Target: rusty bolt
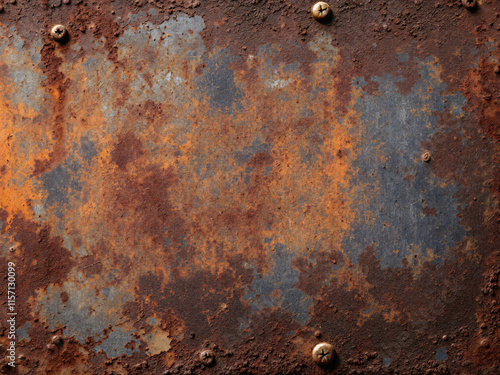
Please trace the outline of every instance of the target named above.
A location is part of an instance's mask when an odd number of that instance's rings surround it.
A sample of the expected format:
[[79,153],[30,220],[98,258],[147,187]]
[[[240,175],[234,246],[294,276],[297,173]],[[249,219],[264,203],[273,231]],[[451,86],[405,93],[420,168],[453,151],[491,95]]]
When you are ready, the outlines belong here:
[[462,4],[468,9],[472,9],[476,7],[477,5],[477,0],[462,0]]
[[431,158],[431,155],[429,151],[425,151],[422,155],[421,157],[424,162],[430,162]]
[[62,42],[67,38],[68,32],[65,26],[61,25],[55,25],[51,30],[51,35],[54,40],[58,42]]
[[481,340],[479,344],[482,347],[488,348],[490,345],[489,339],[485,338]]
[[325,2],[320,1],[320,2],[315,3],[312,8],[312,13],[314,18],[319,21],[323,21],[328,19],[331,15],[331,9],[329,5]]
[[63,339],[60,335],[57,335],[53,336],[51,340],[52,344],[59,345],[62,343]]
[[328,343],[324,342],[316,345],[313,350],[312,353],[313,360],[318,364],[321,365],[328,365],[332,363],[334,359],[335,355],[335,351],[332,345]]
[[207,366],[211,366],[215,361],[215,355],[213,351],[211,350],[205,350],[201,352],[199,356],[200,362]]

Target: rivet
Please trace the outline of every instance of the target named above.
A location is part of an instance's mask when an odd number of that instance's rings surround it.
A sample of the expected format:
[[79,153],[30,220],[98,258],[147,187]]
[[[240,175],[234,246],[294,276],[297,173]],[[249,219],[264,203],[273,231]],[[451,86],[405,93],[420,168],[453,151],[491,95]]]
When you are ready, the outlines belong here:
[[210,366],[214,364],[215,360],[215,353],[211,350],[205,350],[200,353],[199,358],[200,362],[207,366]]
[[422,155],[421,158],[423,159],[421,160],[427,163],[428,161],[429,163],[431,159],[431,155],[429,151],[425,151]]
[[335,351],[332,345],[328,343],[324,342],[318,344],[313,348],[312,355],[313,360],[319,365],[325,366],[333,363],[335,356]]
[[55,25],[51,30],[51,35],[54,40],[58,42],[62,42],[65,41],[68,35],[68,32],[65,26],[61,25]]
[[462,0],[462,4],[468,9],[472,9],[476,7],[477,5],[477,0]]
[[51,340],[52,344],[58,345],[62,343],[63,340],[61,336],[57,335],[56,335],[54,336],[53,336]]
[[490,345],[489,339],[485,338],[481,340],[479,344],[482,347],[488,348]]
[[328,19],[331,15],[331,9],[329,5],[325,2],[320,1],[320,2],[315,3],[312,8],[312,13],[314,18],[319,21],[324,21]]

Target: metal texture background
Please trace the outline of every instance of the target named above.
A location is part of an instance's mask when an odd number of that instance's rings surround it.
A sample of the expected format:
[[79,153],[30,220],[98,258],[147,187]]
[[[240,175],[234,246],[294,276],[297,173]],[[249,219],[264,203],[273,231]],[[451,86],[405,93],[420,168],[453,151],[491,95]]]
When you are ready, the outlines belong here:
[[[498,277],[500,272],[499,238],[500,4],[495,0],[482,0],[473,12],[456,0],[362,0],[330,2],[335,18],[323,25],[310,16],[311,3],[297,0],[180,0],[162,1],[12,0],[2,5],[0,15],[0,268],[5,275],[8,260],[17,263],[18,361],[13,371],[3,361],[3,373],[40,374],[321,374],[328,370],[341,374],[500,374]],[[323,370],[311,361],[311,348],[320,341],[332,342],[339,356],[335,369]],[[50,28],[59,22],[68,28],[70,39],[63,45],[50,39]],[[196,358],[204,347],[215,351],[216,365],[206,368]],[[1,308],[1,355],[5,356],[7,317]],[[49,345],[54,333],[64,338],[61,344]],[[420,159],[425,149],[433,156],[428,164]],[[6,305],[6,287],[1,288],[2,307]]]

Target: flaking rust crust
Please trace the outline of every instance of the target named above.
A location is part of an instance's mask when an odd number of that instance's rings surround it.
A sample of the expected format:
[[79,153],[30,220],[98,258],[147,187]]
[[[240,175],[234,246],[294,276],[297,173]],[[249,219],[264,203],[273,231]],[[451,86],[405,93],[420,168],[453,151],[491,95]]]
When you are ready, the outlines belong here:
[[[369,0],[329,2],[334,16],[328,23],[315,22],[310,13],[312,2],[271,0],[233,1],[197,0],[157,1],[11,0],[0,6],[0,270],[6,281],[8,261],[16,263],[17,357],[15,369],[2,360],[1,374],[500,374],[500,331],[498,290],[500,273],[499,147],[500,137],[500,5],[495,0],[482,0],[470,11],[458,0]],[[311,349],[322,340],[333,344],[339,358],[331,368],[319,368],[311,357]],[[8,347],[5,282],[0,291],[0,355],[5,358]],[[57,23],[66,26],[70,36],[64,44],[51,40],[50,29]],[[215,352],[215,364],[205,368],[198,356],[205,348]],[[432,156],[427,164],[420,159],[425,151]],[[63,338],[51,345],[53,335]]]

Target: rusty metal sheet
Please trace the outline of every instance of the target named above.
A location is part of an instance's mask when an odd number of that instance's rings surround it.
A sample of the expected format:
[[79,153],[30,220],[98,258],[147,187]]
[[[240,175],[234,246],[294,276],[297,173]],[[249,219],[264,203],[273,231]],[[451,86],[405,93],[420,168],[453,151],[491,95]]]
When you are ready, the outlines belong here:
[[[250,1],[178,0],[165,1],[11,0],[0,7],[0,269],[4,276],[0,296],[1,373],[10,374],[379,374],[500,374],[500,340],[498,288],[500,269],[499,227],[500,55],[500,4],[494,0],[384,0],[330,1],[333,17],[320,23],[311,16],[311,3],[295,0],[254,0]],[[320,341],[331,344],[336,354],[331,366],[317,366],[311,352]],[[50,29],[58,23],[67,28],[67,39],[55,41]]]

